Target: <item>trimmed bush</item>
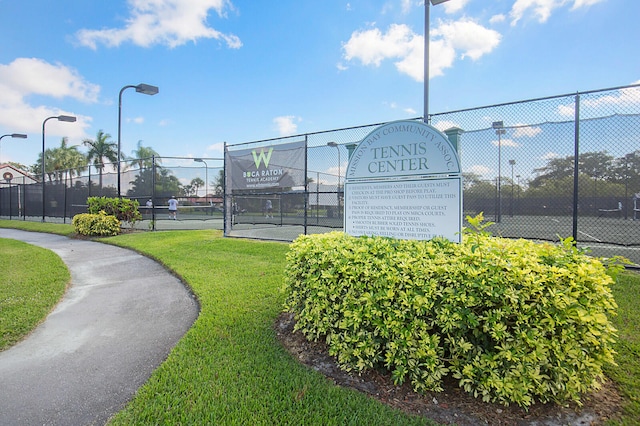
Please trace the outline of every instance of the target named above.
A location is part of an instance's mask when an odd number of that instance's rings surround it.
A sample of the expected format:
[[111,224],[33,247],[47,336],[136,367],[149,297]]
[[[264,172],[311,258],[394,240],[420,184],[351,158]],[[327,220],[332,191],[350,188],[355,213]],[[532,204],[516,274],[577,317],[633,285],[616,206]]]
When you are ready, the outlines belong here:
[[122,222],[127,222],[132,226],[138,221],[142,220],[141,214],[139,211],[139,202],[136,200],[132,200],[124,198],[90,197],[87,199],[88,207],[88,213],[95,214],[99,214],[102,210],[108,215],[112,215]]
[[72,220],[72,224],[76,232],[81,235],[90,236],[114,236],[120,234],[120,222],[114,215],[108,215],[103,211],[101,211],[97,214],[86,213],[75,215]]
[[296,329],[312,340],[325,339],[331,355],[335,356],[343,369],[357,371],[385,367],[398,385],[408,379],[416,391],[442,390],[442,377],[452,375],[464,390],[484,400],[527,407],[536,402],[579,402],[580,396],[598,386],[604,364],[613,363],[615,330],[607,318],[615,313],[616,305],[609,288],[613,281],[602,262],[583,253],[567,240],[561,245],[490,237],[478,226],[479,233],[465,235],[463,243],[457,244],[441,239],[426,241],[399,240],[380,237],[352,237],[340,232],[301,236],[292,243],[287,259],[284,309],[295,313]]

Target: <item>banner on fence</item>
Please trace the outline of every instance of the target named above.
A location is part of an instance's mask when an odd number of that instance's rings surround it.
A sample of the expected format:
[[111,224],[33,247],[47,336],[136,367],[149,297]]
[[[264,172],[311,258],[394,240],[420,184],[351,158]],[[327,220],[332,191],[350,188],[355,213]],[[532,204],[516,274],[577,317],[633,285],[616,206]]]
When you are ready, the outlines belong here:
[[305,186],[305,160],[306,146],[304,141],[285,144],[233,151],[227,151],[228,159],[227,163],[230,167],[231,190],[286,188]]

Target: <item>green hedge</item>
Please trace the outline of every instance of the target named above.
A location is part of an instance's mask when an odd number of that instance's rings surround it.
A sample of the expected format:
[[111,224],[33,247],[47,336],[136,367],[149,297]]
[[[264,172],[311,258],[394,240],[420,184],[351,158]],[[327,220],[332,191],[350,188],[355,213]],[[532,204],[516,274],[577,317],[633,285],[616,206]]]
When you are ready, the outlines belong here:
[[88,213],[93,214],[99,214],[102,210],[108,215],[112,215],[122,222],[128,222],[132,226],[138,221],[142,220],[141,214],[139,211],[139,202],[136,200],[132,200],[124,198],[92,197],[87,198],[88,208]]
[[90,236],[114,236],[120,234],[120,222],[114,215],[108,215],[103,211],[101,211],[97,214],[86,213],[75,215],[72,220],[72,224],[76,232],[81,235]]
[[310,339],[326,339],[330,352],[344,369],[357,371],[383,367],[388,369],[397,385],[408,379],[416,391],[442,390],[442,378],[453,375],[464,390],[484,400],[527,407],[536,402],[579,400],[582,394],[598,387],[604,363],[613,363],[615,330],[607,318],[615,313],[616,305],[609,288],[613,280],[601,262],[584,254],[566,240],[561,246],[492,237],[481,232],[465,236],[462,245],[443,240],[413,241],[374,237],[352,237],[340,232],[302,236],[292,243],[287,257],[285,294],[285,309],[295,313],[296,328]]

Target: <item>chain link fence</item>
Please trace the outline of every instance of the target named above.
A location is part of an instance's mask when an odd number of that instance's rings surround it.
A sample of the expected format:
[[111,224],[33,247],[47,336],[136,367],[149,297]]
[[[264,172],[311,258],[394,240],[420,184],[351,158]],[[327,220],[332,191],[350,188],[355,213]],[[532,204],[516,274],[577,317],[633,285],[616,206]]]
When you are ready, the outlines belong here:
[[[430,124],[442,131],[453,128],[462,129],[460,155],[464,179],[464,215],[474,216],[482,212],[486,219],[496,223],[490,229],[494,234],[512,238],[523,238],[552,241],[571,236],[580,243],[592,245],[640,246],[640,84],[622,87],[564,95],[430,115]],[[300,135],[305,139],[307,148],[307,188],[237,194],[227,192],[228,202],[240,205],[240,211],[251,212],[247,221],[241,217],[229,225],[226,235],[291,240],[301,233],[325,232],[343,227],[342,209],[344,173],[347,167],[350,150],[371,131],[385,122],[371,125]],[[290,137],[230,145],[229,149],[270,146],[288,142]],[[277,214],[269,218],[260,207],[269,198],[276,202]]]
[[[137,160],[129,164],[122,164],[121,181],[122,196],[139,202],[143,220],[135,225],[138,229],[158,230],[179,229],[222,229],[223,179],[223,160],[214,158],[151,157]],[[118,197],[117,164],[106,163],[101,169],[91,165],[79,170],[65,170],[47,174],[43,185],[41,177],[13,179],[0,185],[0,217],[7,219],[70,223],[74,215],[87,212],[87,198],[95,196]],[[177,221],[169,217],[168,200],[173,197],[178,200],[178,210]]]
[[581,93],[432,115],[431,124],[439,128],[455,126],[463,129],[461,160],[465,178],[464,203],[465,214],[475,215],[481,212],[496,224],[492,229],[494,233],[507,237],[551,240],[571,236],[583,243],[631,245],[640,244],[640,217],[640,88],[635,86]]
[[[443,131],[453,128],[461,128],[460,156],[464,179],[464,216],[481,213],[496,224],[489,229],[495,234],[507,237],[557,241],[558,237],[572,236],[582,244],[604,244],[640,249],[640,85],[562,95],[430,115],[430,124]],[[290,241],[300,234],[343,229],[343,185],[350,152],[368,134],[383,123],[229,145],[227,150],[253,149],[303,141],[306,150],[304,169],[305,182],[294,187],[245,190],[225,189],[224,159],[163,158],[143,159],[128,164],[121,175],[122,196],[139,200],[144,219],[138,226],[150,229],[185,229],[206,228],[225,229],[225,235]],[[112,164],[101,170],[91,166],[80,173],[66,171],[47,176],[46,183],[0,182],[0,218],[67,221],[77,213],[86,211],[86,198],[90,196],[117,196],[117,175]],[[178,221],[169,221],[166,201],[174,195],[179,201]]]

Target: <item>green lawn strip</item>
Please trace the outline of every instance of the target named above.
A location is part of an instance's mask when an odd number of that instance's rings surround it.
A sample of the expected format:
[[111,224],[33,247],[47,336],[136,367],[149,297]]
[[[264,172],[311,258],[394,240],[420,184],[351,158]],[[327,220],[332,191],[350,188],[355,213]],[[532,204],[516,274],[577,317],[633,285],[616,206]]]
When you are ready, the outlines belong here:
[[619,275],[619,281],[611,287],[618,306],[618,315],[611,319],[618,331],[619,338],[615,346],[617,352],[616,359],[618,366],[608,366],[605,371],[608,377],[614,380],[627,400],[625,407],[625,419],[621,424],[636,424],[640,416],[640,361],[640,313],[639,305],[640,283],[640,275],[636,273],[624,273]]
[[107,240],[116,244],[133,248],[157,259],[181,276],[191,287],[201,303],[201,313],[192,328],[178,344],[167,359],[139,391],[133,401],[112,420],[112,424],[307,424],[338,425],[359,424],[433,424],[425,419],[412,417],[391,409],[356,391],[335,386],[322,375],[298,364],[279,344],[272,326],[281,308],[283,298],[281,290],[287,244],[224,239],[215,231],[173,231],[118,236]]
[[47,223],[26,221],[12,220],[0,220],[0,228],[8,228],[28,231],[49,233],[66,236],[71,236],[75,234],[74,227],[70,224]]
[[15,240],[0,238],[0,350],[4,350],[18,342],[27,335],[43,320],[64,294],[66,287],[70,280],[70,274],[66,266],[59,257],[51,251]]
[[[201,314],[195,324],[128,407],[115,417],[113,424],[187,424],[196,423],[235,424],[240,423],[263,424],[429,424],[422,419],[410,418],[377,403],[355,391],[334,386],[321,375],[301,366],[281,348],[271,327],[283,301],[280,291],[287,244],[222,239],[217,231],[174,231],[124,235],[107,240],[151,255],[182,276],[197,294],[201,304]],[[636,424],[640,414],[640,313],[639,306],[640,274],[624,272],[612,288],[620,313],[612,319],[619,332],[617,367],[607,367],[606,374],[615,381],[626,399],[625,415],[620,424]],[[25,327],[27,333],[43,319],[62,294],[69,272],[52,252],[11,240],[0,239],[0,248],[11,253],[0,253],[0,330],[4,340],[6,329],[19,330],[18,319],[7,317],[6,302],[15,298],[2,286],[10,282],[9,273],[29,275],[33,265],[38,264],[37,278],[25,298],[42,298],[43,277],[54,276],[52,265],[56,264],[67,274],[56,298],[33,325]],[[73,234],[70,225],[0,220],[0,226],[66,235]],[[30,253],[11,257],[16,252],[13,243]],[[34,257],[38,250],[50,255],[49,260]],[[26,260],[26,267],[20,267],[19,260]],[[21,312],[19,316],[31,316],[31,312]]]

